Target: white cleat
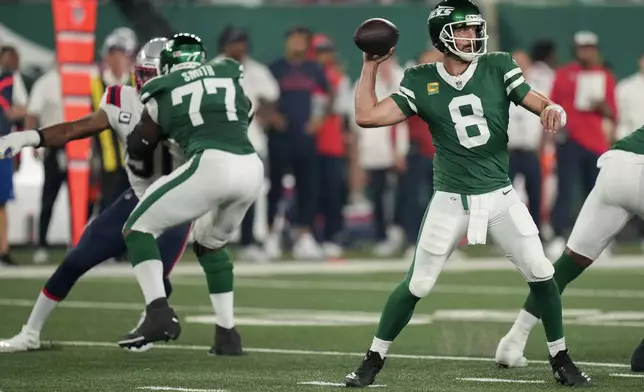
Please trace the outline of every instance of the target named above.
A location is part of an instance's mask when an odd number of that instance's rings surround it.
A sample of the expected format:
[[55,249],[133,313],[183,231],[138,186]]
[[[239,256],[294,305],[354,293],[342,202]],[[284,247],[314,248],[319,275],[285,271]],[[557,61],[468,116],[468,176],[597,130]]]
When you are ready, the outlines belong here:
[[33,330],[24,325],[20,333],[9,339],[0,341],[0,353],[8,353],[23,352],[40,349],[40,345],[39,332]]
[[527,366],[527,360],[523,355],[524,343],[523,345],[510,337],[511,336],[505,335],[500,341],[495,354],[495,360],[498,366],[505,368],[522,368]]

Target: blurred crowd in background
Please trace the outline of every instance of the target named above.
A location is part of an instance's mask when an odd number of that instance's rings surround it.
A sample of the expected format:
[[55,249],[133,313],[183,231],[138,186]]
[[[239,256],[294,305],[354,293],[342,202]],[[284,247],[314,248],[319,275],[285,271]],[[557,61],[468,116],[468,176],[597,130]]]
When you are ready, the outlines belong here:
[[[274,61],[264,64],[252,58],[252,37],[243,29],[233,25],[222,27],[215,42],[207,42],[212,57],[227,56],[239,60],[244,66],[246,91],[258,110],[248,134],[267,167],[266,193],[247,214],[239,234],[240,260],[261,261],[281,258],[287,250],[296,260],[336,259],[357,248],[364,254],[382,257],[412,256],[424,211],[432,195],[434,149],[428,125],[416,116],[399,126],[361,130],[353,121],[353,93],[356,82],[347,75],[332,40],[322,32],[312,31],[303,25],[290,28],[284,38],[284,53],[276,53]],[[542,232],[548,254],[559,255],[576,216],[574,202],[575,189],[582,189],[582,201],[589,192],[597,175],[596,159],[617,139],[626,136],[644,123],[644,54],[633,62],[634,75],[617,81],[608,62],[602,55],[598,36],[593,31],[577,31],[566,43],[536,39],[530,47],[518,48],[512,53],[530,85],[563,106],[569,116],[565,131],[553,137],[543,134],[539,118],[520,107],[511,107],[509,128],[510,174]],[[27,92],[20,71],[20,48],[5,44],[0,49],[0,134],[51,125],[63,121],[59,74],[55,68],[41,75]],[[106,130],[93,140],[92,198],[87,213],[91,218],[101,211],[128,187],[120,141],[112,130]],[[101,43],[93,97],[96,106],[106,85],[132,83],[131,66],[140,42],[133,30],[125,27],[116,29]],[[33,262],[40,263],[48,261],[48,233],[54,204],[66,177],[65,149],[47,149],[34,152],[44,164],[44,178]],[[443,55],[420,40],[416,59],[392,58],[381,65],[375,87],[379,99],[397,91],[405,68],[415,64],[441,61]],[[0,188],[0,256],[3,263],[12,263],[8,243],[5,204],[13,198]],[[19,157],[4,171],[0,166],[0,185],[19,168]],[[557,61],[557,52],[574,50],[575,61],[562,64]],[[644,232],[644,225],[636,224],[636,230]],[[328,3],[321,1],[299,1],[303,3]]]

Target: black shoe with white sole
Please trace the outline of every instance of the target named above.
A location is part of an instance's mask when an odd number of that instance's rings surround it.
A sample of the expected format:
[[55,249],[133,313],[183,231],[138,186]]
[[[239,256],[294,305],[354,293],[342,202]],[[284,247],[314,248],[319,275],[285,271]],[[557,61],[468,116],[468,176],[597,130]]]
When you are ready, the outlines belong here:
[[576,387],[587,387],[591,386],[591,378],[579,369],[573,362],[568,353],[568,350],[563,350],[558,352],[556,356],[549,356],[549,360],[552,368],[553,374],[557,382],[565,386]]
[[210,354],[221,356],[239,356],[244,354],[242,347],[242,342],[241,337],[235,328],[227,329],[215,324],[215,340],[214,344],[209,351]]
[[375,382],[376,378],[383,366],[385,361],[378,352],[376,352],[369,350],[363,359],[361,365],[356,370],[345,377],[345,385],[348,387],[355,387],[360,388],[367,387]]
[[159,298],[150,303],[146,308],[145,318],[139,327],[129,333],[122,339],[118,343],[120,347],[132,350],[141,348],[153,342],[175,340],[179,337],[181,330],[178,318],[173,310],[169,305],[166,298]]

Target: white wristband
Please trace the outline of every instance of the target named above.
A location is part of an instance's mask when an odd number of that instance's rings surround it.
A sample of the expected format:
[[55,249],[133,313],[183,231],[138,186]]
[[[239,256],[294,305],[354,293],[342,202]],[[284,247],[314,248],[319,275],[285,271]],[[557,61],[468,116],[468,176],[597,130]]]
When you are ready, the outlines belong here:
[[567,120],[567,116],[565,110],[560,105],[554,104],[550,104],[543,110],[555,110],[559,112],[561,116],[561,125],[559,125],[563,128],[566,124]]

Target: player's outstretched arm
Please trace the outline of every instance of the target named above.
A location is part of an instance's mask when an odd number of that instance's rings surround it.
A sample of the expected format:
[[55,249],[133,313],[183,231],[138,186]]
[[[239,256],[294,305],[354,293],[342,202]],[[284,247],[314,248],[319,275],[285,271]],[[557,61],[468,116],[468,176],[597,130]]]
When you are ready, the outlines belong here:
[[22,148],[30,146],[37,147],[62,147],[68,142],[73,140],[82,139],[99,133],[103,130],[110,127],[109,121],[106,113],[101,108],[95,112],[73,121],[56,124],[42,129],[24,131],[12,133],[0,139],[0,159],[4,158],[8,158],[19,152]]
[[390,96],[379,102],[375,91],[376,78],[378,65],[392,55],[394,49],[392,48],[389,54],[379,58],[370,56],[365,54],[363,68],[357,85],[355,97],[355,120],[357,125],[364,128],[387,126],[393,125],[402,122],[408,118]]
[[530,90],[521,102],[521,106],[540,116],[542,125],[545,131],[554,133],[566,125],[566,114],[563,108],[553,102],[548,98],[542,94],[534,90]]
[[150,115],[147,108],[143,112],[140,121],[133,130],[127,137],[127,150],[128,154],[132,159],[139,160],[147,158],[156,148],[161,137],[160,136],[159,128],[157,124]]

